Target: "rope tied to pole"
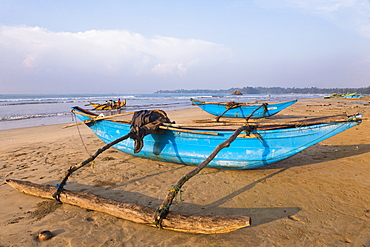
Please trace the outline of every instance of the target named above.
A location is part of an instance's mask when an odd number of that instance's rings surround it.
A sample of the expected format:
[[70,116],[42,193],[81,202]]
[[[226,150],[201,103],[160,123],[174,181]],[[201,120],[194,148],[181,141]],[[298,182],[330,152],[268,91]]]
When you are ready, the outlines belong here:
[[254,113],[262,107],[264,107],[264,110],[263,115],[265,115],[268,110],[267,107],[268,103],[263,103],[258,107],[247,117],[244,119],[247,121],[252,117]]
[[157,209],[154,216],[154,223],[158,228],[162,228],[162,224],[163,220],[168,215],[170,206],[179,191],[181,191],[182,186],[191,178],[196,175],[213,160],[220,151],[225,147],[229,147],[232,142],[237,138],[239,134],[243,131],[247,132],[248,135],[252,132],[255,126],[246,125],[240,127],[225,141],[218,145],[210,155],[198,166],[181,178],[173,188],[169,192],[167,196],[162,203],[163,204],[159,207]]
[[246,105],[244,104],[246,103],[242,103],[231,101],[227,103],[226,106],[227,109],[233,109],[238,107]]
[[159,215],[161,215],[161,217],[157,218],[154,223],[156,227],[160,228],[160,229],[164,228],[162,226],[162,220],[166,218],[166,217],[169,212],[170,205],[162,205],[162,206],[156,209],[155,213]]
[[62,186],[65,186],[67,184],[56,184],[55,187],[58,188]]
[[87,154],[91,156],[91,154],[88,150],[86,145],[84,141],[78,125],[77,123],[77,119],[76,115],[72,110],[72,115],[74,120],[76,124],[77,130],[82,144]]
[[[219,120],[225,113],[231,109],[234,109],[242,106],[246,104],[242,103],[234,102],[230,102],[226,105],[226,109],[223,113],[216,117],[216,122],[219,122]],[[252,117],[254,113],[262,107],[264,107],[263,116],[267,113],[268,109],[267,108],[268,103],[263,103],[255,109],[253,111],[249,116],[244,119],[247,121]]]
[[177,196],[179,193],[180,197],[180,202],[181,202],[183,201],[182,196],[182,192],[183,192],[180,187],[175,186],[175,187],[168,191],[176,193],[175,202],[177,202]]

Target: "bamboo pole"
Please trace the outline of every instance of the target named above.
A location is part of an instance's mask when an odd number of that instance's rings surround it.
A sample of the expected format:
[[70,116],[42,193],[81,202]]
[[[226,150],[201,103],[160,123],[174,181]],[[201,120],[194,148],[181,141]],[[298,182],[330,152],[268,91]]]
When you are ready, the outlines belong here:
[[176,195],[180,192],[183,185],[191,178],[200,172],[208,163],[212,161],[221,150],[226,147],[229,147],[231,143],[235,140],[242,131],[246,131],[250,132],[250,126],[241,126],[225,141],[218,145],[210,155],[198,166],[181,178],[173,188],[169,192],[167,196],[162,203],[157,209],[154,215],[154,220],[157,227],[162,228],[163,226],[163,219],[165,219],[169,212],[170,207]]
[[80,164],[73,166],[70,167],[61,181],[57,186],[57,190],[53,195],[54,198],[58,201],[60,201],[60,195],[64,188],[68,179],[72,174],[74,172],[79,169],[83,167],[94,160],[95,158],[103,152],[108,149],[112,146],[128,138],[132,135],[130,131],[128,134],[120,138],[119,138],[112,142],[107,144],[101,148],[100,148],[91,156],[87,159],[80,163]]
[[[228,105],[234,101],[230,101],[214,102],[208,102],[192,99],[189,100],[193,101],[198,103],[191,103],[194,105],[200,105],[209,104],[224,105]],[[260,102],[264,101],[268,101],[271,99],[266,99],[268,100],[258,100],[250,102],[233,102],[236,103],[240,104],[240,106],[242,106],[252,104],[258,104]]]
[[[234,109],[242,106],[242,104],[241,104],[235,103],[237,104],[234,104],[230,106],[228,106],[226,110],[220,115],[216,117],[216,122],[219,122],[219,120],[225,113],[231,109]],[[248,121],[253,115],[256,111],[262,107],[264,107],[266,112],[267,108],[266,109],[267,103],[262,103],[262,104],[255,109],[254,109],[250,115],[245,118],[246,121]]]
[[[170,130],[188,133],[204,134],[209,135],[220,135],[215,132],[200,131],[201,129],[194,130],[181,128],[202,128],[211,127],[234,126],[238,126],[247,124],[250,126],[258,126],[258,129],[274,129],[290,127],[304,126],[342,121],[348,121],[348,115],[337,115],[335,116],[331,116],[323,117],[293,121],[281,121],[277,120],[273,122],[262,122],[256,121],[247,123],[245,120],[223,120],[218,122],[214,119],[194,120],[192,121],[200,124],[181,124],[163,123],[163,126],[159,126],[160,129],[166,130]],[[68,125],[61,128],[66,128],[76,126],[81,124],[85,124],[85,121],[80,122]],[[119,120],[118,122],[125,121],[123,122],[130,125],[130,121]],[[361,119],[365,120],[368,118],[363,118]],[[94,119],[97,120],[104,120],[102,119]],[[115,120],[108,120],[111,121],[117,121]]]
[[249,116],[244,119],[247,121],[253,116],[253,115],[256,111],[262,107],[264,107],[264,113],[262,114],[265,114],[267,110],[267,103],[262,103],[259,107],[254,110],[253,111]]
[[[335,122],[340,121],[347,121],[349,116],[343,115],[337,115],[335,116],[331,116],[323,117],[293,121],[285,121],[263,122],[249,122],[248,124],[252,126],[272,126],[270,127],[277,126],[275,127],[284,126],[298,126],[318,124]],[[227,120],[219,121],[221,122],[216,122],[215,119],[206,119],[202,120],[194,120],[193,122],[201,124],[174,125],[177,127],[199,127],[226,126],[239,125],[244,123],[245,125],[245,120],[236,121],[232,120],[231,121]],[[360,119],[366,119],[365,117]]]
[[[87,121],[91,121],[89,122],[93,121],[102,120],[111,118],[123,116],[130,115],[134,114],[136,112],[129,112],[127,113],[117,114],[109,116],[106,116],[102,117],[98,115],[98,116],[90,120],[84,120]],[[79,114],[84,115],[83,113],[79,112]],[[89,115],[85,114],[90,117],[92,116],[90,115]]]
[[[181,129],[180,126],[180,125],[172,124],[165,124],[165,122],[163,126],[159,126],[160,129],[166,130],[170,130],[188,133],[202,134],[209,135],[219,135],[219,133],[215,132],[211,132],[196,130],[191,130]],[[70,124],[71,125],[64,126],[61,128],[66,128],[73,127],[79,125],[88,123],[92,121],[105,120],[102,118],[97,118],[93,120],[87,120],[76,123]],[[130,124],[130,121],[125,122],[126,124]],[[115,120],[111,120],[109,121],[113,121]],[[183,126],[181,126],[181,127],[185,127]]]
[[90,117],[93,119],[90,119],[76,123],[70,124],[62,127],[63,129],[66,128],[72,127],[83,124],[89,123],[93,121],[103,120],[112,118],[117,117],[123,116],[130,115],[134,114],[134,112],[131,112],[119,114],[108,116],[106,116],[102,117],[98,115],[99,116],[94,117],[90,114],[87,114],[80,112],[78,114]]
[[208,132],[196,130],[197,131],[193,130],[189,130],[178,128],[176,128],[168,126],[159,126],[160,129],[169,130],[177,131],[179,132],[192,133],[196,134],[213,135],[219,135],[219,133],[215,132]]
[[234,109],[242,106],[242,104],[234,104],[230,106],[227,106],[225,111],[223,113],[216,117],[216,122],[218,122],[221,117],[228,111],[231,109]]

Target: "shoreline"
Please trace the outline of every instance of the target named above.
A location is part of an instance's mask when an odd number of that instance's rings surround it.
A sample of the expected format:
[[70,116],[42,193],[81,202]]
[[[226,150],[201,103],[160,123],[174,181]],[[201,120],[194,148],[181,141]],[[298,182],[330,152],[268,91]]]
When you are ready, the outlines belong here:
[[[17,105],[5,104],[1,105],[2,116],[0,118],[0,130],[28,127],[33,127],[45,125],[50,125],[56,123],[66,123],[73,122],[73,117],[70,112],[71,107],[78,106],[85,108],[90,108],[86,96],[82,96],[77,100],[72,98],[67,100],[64,98],[55,99],[56,101],[51,104],[48,98],[40,98],[41,101],[30,102],[26,101]],[[193,107],[188,99],[194,96],[194,95],[187,97],[189,98],[180,97],[156,98],[152,100],[147,94],[145,97],[137,96],[140,98],[131,98],[129,97],[127,106],[119,111],[108,112],[107,110],[104,114],[114,114],[134,111],[146,109],[159,109],[167,111]],[[251,95],[245,95],[240,98],[232,96],[225,96],[224,100],[245,101],[256,99],[259,97]],[[275,101],[285,101],[284,96],[280,94],[280,100],[278,94],[273,97]],[[295,98],[289,97],[287,98],[291,99],[301,98],[297,94]],[[211,97],[204,95],[205,98],[209,99]],[[22,101],[22,99],[18,99],[17,100]]]
[[[5,179],[29,180],[34,183],[56,185],[70,166],[82,161],[104,144],[85,126],[62,129],[63,124],[0,130],[0,193],[2,197],[0,217],[0,246],[37,246],[41,244],[35,238],[38,232],[49,229],[55,236],[44,243],[55,246],[120,246],[124,245],[169,246],[177,245],[206,246],[230,246],[247,244],[253,246],[370,246],[370,180],[370,148],[369,121],[365,120],[360,125],[311,147],[292,157],[260,169],[237,171],[206,168],[183,187],[182,203],[178,197],[178,205],[173,204],[170,210],[189,213],[251,216],[252,226],[225,234],[199,235],[162,230],[118,219],[105,214],[68,205],[55,205],[54,201],[26,195],[15,190],[5,183]],[[156,208],[162,201],[175,181],[195,167],[141,159],[110,149],[97,158],[94,167],[87,166],[76,172],[70,179],[66,189],[87,192],[106,198]],[[352,114],[363,112],[365,119],[370,115],[369,105],[335,99],[303,99],[270,119],[311,116],[325,116],[343,113]],[[204,119],[213,117],[195,107],[166,111],[172,121],[188,122],[192,119]]]

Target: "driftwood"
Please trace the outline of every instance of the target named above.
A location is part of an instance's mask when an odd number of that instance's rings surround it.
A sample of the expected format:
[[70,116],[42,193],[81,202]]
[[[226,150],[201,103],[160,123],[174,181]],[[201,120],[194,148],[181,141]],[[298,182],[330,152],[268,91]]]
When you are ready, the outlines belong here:
[[[106,213],[114,216],[123,219],[152,226],[155,226],[153,222],[153,214],[155,213],[155,209],[130,203],[125,203],[99,197],[89,193],[79,192],[75,191],[63,190],[60,196],[61,202],[100,212]],[[209,215],[199,215],[171,212],[162,222],[162,228],[170,230],[192,233],[212,234],[219,233],[227,233],[250,225],[250,218],[246,216],[235,216],[229,215],[225,216]],[[24,193],[49,199],[53,199],[52,195],[55,191],[55,187],[50,185],[41,185],[32,183],[28,181],[10,180],[11,179],[5,181],[11,186],[17,190]]]
[[173,201],[176,196],[181,190],[182,186],[191,178],[197,174],[208,164],[209,164],[222,149],[230,146],[230,145],[239,135],[242,131],[246,131],[250,134],[251,128],[248,126],[242,126],[237,129],[227,140],[218,145],[210,155],[198,166],[181,178],[173,188],[171,189],[161,205],[155,212],[154,217],[155,223],[157,227],[163,228],[163,220],[167,218],[168,213],[170,212],[169,209]]

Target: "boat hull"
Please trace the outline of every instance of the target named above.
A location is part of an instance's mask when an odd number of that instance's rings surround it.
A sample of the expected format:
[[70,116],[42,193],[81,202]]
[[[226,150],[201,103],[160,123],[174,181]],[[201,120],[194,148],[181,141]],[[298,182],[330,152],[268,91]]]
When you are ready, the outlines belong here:
[[[263,118],[271,116],[276,114],[282,110],[288,107],[297,102],[297,100],[295,100],[284,102],[271,104],[267,104],[266,107],[260,107],[262,104],[245,105],[230,109],[227,110],[227,105],[221,103],[217,104],[204,102],[200,101],[191,100],[193,105],[197,105],[203,110],[213,115],[218,116],[222,115],[222,117],[241,118],[246,118],[253,114],[250,118]],[[259,106],[260,108],[256,110]]]
[[120,103],[121,104],[116,103],[113,107],[110,105],[105,104],[91,103],[90,101],[90,105],[94,107],[95,110],[108,110],[119,109],[126,105],[126,100],[125,100]]
[[[358,121],[342,121],[338,122],[290,128],[252,131],[250,136],[244,134],[237,138],[231,143],[230,147],[222,149],[212,161],[206,167],[239,170],[251,169],[262,167],[290,157],[319,142],[335,135],[358,124]],[[115,148],[123,152],[134,156],[153,160],[197,166],[207,158],[217,146],[229,138],[235,132],[228,130],[223,131],[217,130],[207,130],[207,133],[200,129],[198,134],[194,129],[191,133],[173,130],[159,130],[164,133],[156,134],[151,134],[144,137],[144,146],[139,153],[134,153],[134,141],[129,138],[113,146]],[[98,120],[87,123],[87,126],[104,142],[109,143],[127,134],[130,130],[131,125],[107,120]],[[80,120],[88,120],[92,118],[85,114],[81,115],[79,110],[75,108],[73,111]],[[218,135],[206,134],[209,133],[217,133]]]

